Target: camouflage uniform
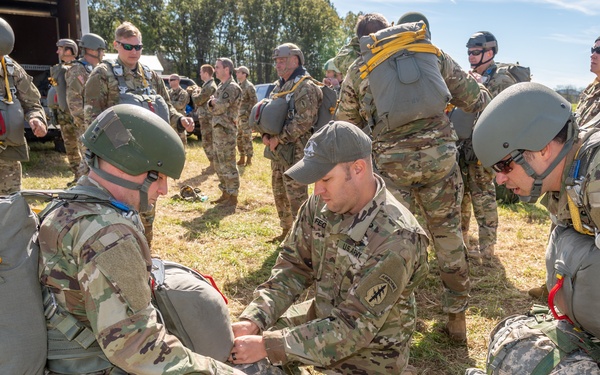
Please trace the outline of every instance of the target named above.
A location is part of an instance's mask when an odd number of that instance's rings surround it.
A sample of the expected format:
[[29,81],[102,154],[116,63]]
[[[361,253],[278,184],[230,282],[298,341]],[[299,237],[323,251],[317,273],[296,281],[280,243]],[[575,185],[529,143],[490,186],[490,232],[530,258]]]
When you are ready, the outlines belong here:
[[242,94],[240,86],[231,77],[226,81],[220,83],[215,94],[213,99],[209,101],[208,109],[212,116],[213,149],[215,154],[214,165],[220,182],[219,187],[221,191],[237,197],[239,189],[239,175],[236,163],[236,140],[237,132],[236,121]]
[[[151,262],[150,250],[144,238],[137,213],[133,212],[123,212],[108,204],[74,202],[60,206],[49,214],[43,222],[40,232],[40,271],[42,283],[51,289],[59,306],[92,331],[103,353],[112,364],[128,373],[147,374],[232,374],[231,368],[215,360],[190,351],[174,336],[167,333],[165,327],[158,322],[156,310],[151,303],[151,291],[149,285]],[[80,179],[79,184],[107,192],[87,176]],[[122,373],[111,368],[94,374]]]
[[[168,91],[170,99],[174,107],[179,113],[184,114],[186,113],[186,107],[190,99],[189,95],[186,90],[181,87],[175,89],[169,89]],[[184,128],[184,130],[178,132],[179,135],[184,145],[187,145],[187,134]]]
[[[2,150],[5,146],[0,144],[0,195],[6,195],[21,190],[21,182],[22,176],[21,161],[28,161],[28,147],[23,137],[23,146],[9,146]],[[14,73],[12,74],[16,91],[15,98],[13,98],[13,102],[18,99],[23,109],[25,121],[35,118],[39,119],[46,125],[46,119],[43,108],[40,103],[40,93],[32,82],[32,79],[18,63],[11,59],[14,67]],[[6,85],[0,83],[0,100],[4,101],[7,100]],[[5,83],[5,76],[4,69],[0,68],[0,80]],[[1,55],[0,59],[4,59]]]
[[[466,309],[470,290],[469,272],[465,248],[460,227],[460,207],[463,190],[463,184],[458,165],[457,137],[448,118],[443,112],[438,116],[422,119],[382,132],[379,126],[375,126],[373,134],[373,149],[375,165],[393,193],[412,212],[416,212],[417,205],[426,222],[427,228],[433,238],[433,245],[440,267],[440,273],[444,288],[441,306],[446,313],[460,313]],[[489,92],[464,71],[450,56],[443,52],[439,57],[440,71],[452,96],[451,103],[469,112],[480,112],[490,100]],[[356,105],[362,106],[358,112],[363,118],[363,124],[372,121],[377,124],[375,105],[368,109],[365,104],[369,99],[368,77],[359,84],[358,100],[352,101],[343,92],[335,118],[342,121],[356,116],[357,110]],[[355,113],[351,117],[345,113]],[[370,120],[368,114],[375,117]]]
[[[240,316],[257,324],[262,332],[269,360],[275,365],[295,364],[314,365],[319,370],[331,370],[341,374],[401,374],[408,362],[410,341],[416,322],[415,289],[428,273],[427,256],[428,239],[412,214],[387,191],[381,178],[376,176],[378,188],[374,197],[357,215],[344,215],[330,212],[319,196],[311,196],[303,206],[291,232],[284,243],[269,280],[256,289],[254,300]],[[300,294],[315,282],[315,298],[302,304],[291,306]]]
[[[55,109],[55,117],[58,125],[60,125],[62,139],[63,139],[66,151],[66,154],[70,169],[73,173],[76,181],[81,175],[79,171],[83,153],[81,144],[78,138],[82,135],[82,131],[78,128],[68,107],[63,109],[59,107]],[[72,63],[61,63],[54,65],[51,69],[51,73],[55,83],[57,80],[56,76],[64,70],[65,81],[67,73],[72,66]],[[57,95],[61,95],[61,91],[57,89]],[[62,98],[66,101],[67,101],[67,98]],[[67,91],[68,89],[68,81],[67,83]]]
[[354,124],[362,129],[366,134],[370,135],[374,125],[373,121],[376,117],[376,109],[372,99],[372,95],[367,90],[363,90],[364,98],[361,94],[361,84],[363,84],[363,80],[360,76],[359,70],[362,62],[362,58],[357,58],[349,67],[340,89],[340,99],[334,116],[336,120],[347,121]]
[[600,82],[597,77],[592,83],[588,85],[584,91],[580,94],[579,101],[577,106],[576,113],[578,120],[580,126],[584,124],[589,121],[599,113],[600,113]]
[[[118,78],[114,75],[110,62],[102,62],[91,73],[85,85],[84,96],[84,120],[86,124],[91,124],[96,117],[106,109],[120,103],[120,94]],[[123,65],[123,71],[124,79],[128,89],[133,90],[147,87],[150,84],[157,94],[163,97],[168,106],[171,126],[178,132],[185,130],[179,122],[182,115],[175,110],[170,101],[169,96],[162,79],[156,72],[151,71],[152,78],[148,83],[140,63],[137,64],[137,68],[133,71],[124,67],[123,63],[117,59],[118,64]],[[156,206],[153,206],[152,211],[141,214],[145,230],[145,234],[149,244],[151,244],[153,236],[153,223],[155,215]]]
[[[479,236],[479,250],[484,254],[486,249],[492,249],[495,245],[497,236],[498,218],[494,173],[491,168],[483,167],[472,150],[472,140],[471,138],[459,142],[459,164],[461,169],[464,185],[464,193],[461,208],[461,229],[466,240],[471,214],[471,204],[478,224]],[[493,98],[505,89],[518,82],[505,70],[498,70],[496,64],[492,63],[482,76],[488,81],[484,84]]]
[[246,79],[240,86],[242,90],[242,97],[239,110],[238,123],[237,148],[240,154],[244,156],[253,157],[252,129],[249,124],[249,118],[252,108],[258,102],[254,85]]
[[199,122],[203,147],[209,161],[212,165],[215,159],[213,147],[212,121],[210,111],[208,111],[207,104],[210,97],[217,91],[217,86],[212,78],[203,84],[201,89],[196,91],[192,96],[192,99],[196,107],[196,111]]
[[[301,160],[304,154],[304,147],[311,135],[311,129],[318,117],[318,110],[322,101],[322,91],[309,79],[305,79],[295,90],[293,95],[295,102],[295,110],[293,118],[286,120],[281,132],[277,136],[279,143],[274,153],[270,152],[269,145],[265,149],[265,156],[271,159],[272,179],[272,186],[275,204],[280,221],[280,225],[285,232],[291,228],[300,207],[308,197],[308,189],[306,185],[298,183],[289,177],[284,175],[285,171],[292,165]],[[291,90],[295,83],[303,76],[308,74],[301,65],[295,70],[287,81],[280,79],[276,82],[270,97],[277,93]],[[279,154],[286,149],[292,153],[291,159],[285,160]]]
[[[65,78],[67,85],[67,101],[69,109],[74,121],[78,146],[81,155],[85,155],[85,149],[79,138],[84,133],[87,128],[84,116],[84,94],[85,84],[93,68],[92,65],[83,59],[81,59],[76,62],[72,63],[71,67],[65,74]],[[86,175],[89,169],[83,158],[80,163],[77,175]]]
[[342,48],[334,58],[333,63],[338,68],[341,73],[345,75],[350,66],[360,55],[360,45],[358,36],[354,36],[348,44]]

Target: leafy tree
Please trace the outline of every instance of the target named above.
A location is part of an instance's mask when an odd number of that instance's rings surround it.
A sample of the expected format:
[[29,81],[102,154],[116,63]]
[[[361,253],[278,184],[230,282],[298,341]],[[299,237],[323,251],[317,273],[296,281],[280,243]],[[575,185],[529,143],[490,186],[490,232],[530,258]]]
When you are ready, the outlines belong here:
[[88,0],[88,10],[90,25],[90,32],[98,34],[106,40],[109,44],[114,38],[114,31],[120,22],[118,16],[119,12],[118,11],[119,7],[118,0]]

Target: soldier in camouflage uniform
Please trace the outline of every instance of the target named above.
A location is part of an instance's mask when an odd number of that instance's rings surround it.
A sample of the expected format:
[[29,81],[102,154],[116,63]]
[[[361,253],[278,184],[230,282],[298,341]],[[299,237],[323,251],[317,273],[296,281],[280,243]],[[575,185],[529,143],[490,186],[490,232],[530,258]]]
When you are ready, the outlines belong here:
[[[588,132],[580,131],[569,102],[549,88],[537,83],[528,82],[510,87],[498,95],[482,113],[473,131],[473,144],[475,152],[483,166],[492,167],[496,173],[496,183],[504,185],[518,195],[526,202],[534,203],[543,195],[541,202],[548,210],[558,233],[565,233],[564,228],[573,228],[582,236],[594,236],[597,245],[599,243],[600,213],[596,203],[600,185],[600,154],[597,148],[581,163],[574,164],[575,157],[585,140],[598,136],[598,129],[592,127]],[[589,373],[575,370],[562,372],[548,372],[570,375]],[[517,358],[522,363],[530,359],[527,352]],[[573,306],[567,306],[562,313],[572,311]],[[556,266],[552,264],[545,264],[548,271]],[[573,300],[567,299],[561,303],[569,304]],[[577,293],[577,283],[573,287],[573,293]],[[488,374],[496,374],[490,367]],[[558,237],[552,240],[558,244]],[[564,278],[571,278],[575,275],[568,275]],[[471,370],[471,374],[481,373]],[[536,350],[541,348],[537,343]]]
[[234,66],[232,60],[225,58],[218,58],[215,67],[215,75],[221,81],[214,96],[208,100],[208,109],[212,116],[213,149],[215,154],[214,164],[219,180],[219,188],[222,193],[219,198],[211,202],[235,207],[237,203],[240,182],[236,162],[237,117],[242,96],[242,90],[232,77]]
[[[46,118],[40,102],[40,94],[32,81],[32,77],[28,75],[22,67],[7,55],[13,50],[15,40],[12,28],[4,19],[0,18],[0,80],[4,82],[8,81],[10,86],[14,86],[15,92],[8,91],[5,84],[0,84],[0,115],[4,121],[7,129],[7,133],[0,135],[0,195],[6,195],[21,190],[22,169],[21,162],[29,160],[28,147],[24,136],[23,119],[28,122],[34,135],[41,138],[47,134]],[[22,115],[17,111],[22,106]],[[14,139],[10,134],[14,134]]]
[[273,53],[277,73],[280,78],[275,84],[271,97],[276,93],[294,91],[290,96],[290,100],[294,100],[294,112],[289,113],[280,133],[276,135],[263,134],[262,139],[265,146],[265,156],[271,159],[272,179],[272,187],[274,195],[274,199],[283,233],[276,239],[283,239],[291,228],[300,207],[308,197],[308,190],[306,185],[299,183],[284,175],[285,170],[297,162],[302,158],[304,146],[310,137],[312,126],[316,123],[318,116],[318,110],[322,102],[323,96],[322,92],[310,78],[301,80],[305,76],[310,76],[304,67],[304,56],[299,47],[291,43],[286,43],[277,47]]
[[248,68],[244,66],[241,66],[236,69],[236,77],[242,90],[242,97],[239,110],[238,121],[237,147],[240,154],[240,158],[236,165],[240,165],[251,166],[253,154],[252,129],[249,124],[249,118],[252,108],[257,102],[257,97],[254,85],[248,80],[249,72]]
[[[97,34],[89,33],[84,35],[79,43],[80,51],[82,57],[74,62],[65,74],[65,80],[67,85],[66,96],[68,107],[73,118],[77,135],[77,143],[82,156],[85,152],[80,137],[87,128],[84,116],[84,94],[85,84],[92,70],[102,61],[107,45],[105,40]],[[78,170],[78,175],[85,175],[89,170],[86,162],[82,158]]]
[[209,98],[217,91],[217,86],[213,79],[214,69],[210,64],[201,65],[200,72],[201,80],[204,82],[200,90],[198,90],[192,95],[192,99],[196,107],[196,111],[200,126],[201,135],[203,148],[210,163],[210,167],[213,167],[215,157],[214,156],[213,144],[212,123],[211,114],[207,107]]
[[[194,123],[192,118],[186,117],[175,110],[171,103],[163,81],[157,73],[143,66],[139,62],[143,46],[141,33],[132,23],[125,22],[116,28],[113,46],[118,52],[118,57],[115,63],[122,68],[122,79],[126,86],[121,93],[120,82],[113,68],[113,62],[106,61],[99,64],[91,73],[85,85],[84,98],[84,117],[86,124],[90,124],[102,111],[121,102],[127,96],[142,92],[146,95],[150,91],[154,92],[166,102],[168,113],[164,119],[169,122],[176,132],[184,130],[193,131]],[[155,215],[154,207],[150,213],[142,212],[141,216],[144,224],[146,237],[151,246],[153,234],[152,226]],[[150,109],[156,112],[158,106],[156,101]],[[140,104],[149,105],[145,102]]]
[[[49,356],[48,365],[49,373],[108,374],[243,374],[220,362],[193,352],[187,348],[158,321],[157,312],[151,302],[150,275],[151,257],[138,214],[145,206],[154,204],[159,196],[167,194],[167,177],[179,178],[185,162],[185,151],[177,135],[164,120],[141,107],[129,104],[121,104],[110,108],[100,114],[84,134],[83,142],[92,153],[89,175],[81,178],[76,188],[105,199],[95,198],[92,202],[76,201],[66,204],[62,201],[55,201],[55,208],[44,218],[40,231],[40,266],[41,282],[46,288],[46,294],[53,294],[50,304],[62,313],[48,313]],[[69,336],[61,332],[69,332],[75,336]]]
[[[376,118],[367,118],[376,114],[375,105],[369,106],[369,82],[368,77],[359,83],[359,90],[354,101],[343,91],[336,114],[338,120],[362,117],[362,124],[375,124],[373,131],[373,153],[376,167],[398,200],[414,213],[418,208],[426,223],[427,229],[433,238],[433,247],[438,260],[444,291],[441,304],[449,319],[446,329],[450,337],[458,341],[466,341],[466,328],[465,311],[467,307],[470,289],[469,270],[466,251],[460,228],[460,207],[463,185],[457,161],[456,135],[446,114],[441,112],[436,116],[418,120],[388,129]],[[440,72],[452,96],[451,103],[469,112],[481,111],[490,100],[488,91],[470,76],[448,55],[441,50],[439,61]],[[380,30],[388,25],[387,20],[380,14],[366,14],[357,23],[357,33],[359,37]],[[424,15],[421,20],[428,24]],[[345,81],[354,81],[347,77]]]
[[341,85],[343,80],[343,76],[340,71],[335,65],[332,58],[327,61],[324,65],[323,69],[326,71],[326,75],[323,79],[323,84],[329,87],[336,92],[338,99],[340,95]]
[[60,62],[52,67],[50,71],[51,76],[50,80],[52,85],[56,87],[56,94],[58,98],[58,107],[54,109],[57,123],[61,129],[61,135],[63,139],[66,151],[66,154],[70,169],[74,176],[74,180],[67,184],[68,186],[73,185],[81,175],[79,171],[83,153],[80,146],[79,137],[81,133],[78,129],[67,103],[66,91],[68,88],[66,81],[66,73],[72,66],[72,62],[76,60],[78,55],[78,48],[76,43],[70,39],[60,39],[56,44],[57,48],[56,52]]
[[[414,290],[427,276],[427,236],[414,217],[387,189],[384,180],[372,172],[371,139],[351,123],[335,121],[332,125],[322,128],[309,139],[302,160],[286,171],[286,175],[304,184],[315,183],[314,193],[302,206],[293,228],[285,241],[269,280],[255,289],[255,298],[240,316],[240,322],[232,324],[235,338],[230,360],[235,364],[254,362],[267,356],[272,365],[283,366],[288,372],[299,365],[313,365],[317,370],[341,374],[401,374],[407,365],[411,338],[416,322]],[[292,305],[303,292],[314,284],[315,298],[300,304]]]
[[600,36],[595,41],[594,45],[591,50],[590,62],[590,71],[596,75],[596,77],[593,82],[589,84],[586,88],[580,95],[576,113],[579,125],[584,125],[593,118],[600,112]]
[[[461,226],[465,243],[468,247],[468,232],[472,206],[478,226],[479,248],[469,249],[469,256],[479,263],[481,257],[491,258],[494,254],[497,235],[498,217],[496,198],[496,190],[493,182],[494,174],[491,168],[483,167],[472,151],[472,139],[468,138],[459,142],[459,162],[465,186],[461,210]],[[505,89],[518,82],[506,69],[498,69],[494,59],[498,51],[498,44],[496,38],[490,33],[486,31],[481,31],[472,35],[466,45],[468,49],[468,56],[472,71],[470,73],[477,81],[484,84],[493,98]]]
[[333,63],[339,70],[343,77],[345,76],[350,66],[360,55],[360,49],[359,38],[356,36],[354,36],[347,45],[341,48],[337,55],[333,59]]
[[[168,91],[171,102],[173,106],[178,112],[182,114],[186,114],[186,107],[190,99],[189,95],[185,89],[180,86],[180,76],[176,74],[172,74],[169,79],[170,88]],[[179,135],[184,145],[187,145],[187,134],[185,129],[178,132]]]

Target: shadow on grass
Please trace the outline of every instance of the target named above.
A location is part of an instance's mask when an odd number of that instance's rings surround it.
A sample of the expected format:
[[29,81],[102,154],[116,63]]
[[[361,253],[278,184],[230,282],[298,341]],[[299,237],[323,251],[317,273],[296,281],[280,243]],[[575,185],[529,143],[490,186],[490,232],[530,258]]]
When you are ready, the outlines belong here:
[[202,237],[202,233],[207,232],[219,227],[222,219],[235,213],[237,207],[218,204],[216,204],[207,209],[199,216],[191,220],[182,222],[181,225],[189,231],[183,235],[186,240],[194,240]]
[[279,254],[280,247],[278,247],[268,255],[260,266],[249,273],[246,276],[224,284],[224,290],[231,296],[239,301],[242,305],[246,306],[253,300],[253,292],[257,286],[267,281],[271,273],[271,270],[275,263]]
[[22,164],[23,173],[35,178],[67,177],[72,178],[68,163],[65,154],[55,150],[52,142],[33,142],[28,146],[30,147],[29,156],[29,161],[20,163]]

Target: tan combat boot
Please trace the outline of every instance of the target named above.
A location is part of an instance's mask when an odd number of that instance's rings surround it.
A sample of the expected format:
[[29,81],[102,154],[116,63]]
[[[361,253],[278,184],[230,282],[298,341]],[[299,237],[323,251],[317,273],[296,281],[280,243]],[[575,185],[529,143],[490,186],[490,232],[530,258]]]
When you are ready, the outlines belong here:
[[228,193],[223,191],[221,197],[215,200],[210,202],[210,203],[215,204],[221,203],[226,201],[230,199],[231,195]]
[[238,196],[236,195],[230,195],[228,199],[220,203],[229,206],[237,206],[238,200]]
[[458,313],[448,313],[448,322],[446,325],[446,330],[450,338],[451,339],[458,342],[467,342],[466,327],[466,321],[465,312]]
[[494,244],[493,244],[481,249],[481,254],[484,258],[489,259],[490,259],[494,256],[495,246]]
[[528,293],[531,297],[541,299],[547,299],[547,298],[549,294],[546,284],[543,284],[542,286],[529,289]]
[[246,159],[245,167],[246,166],[251,166],[252,164],[251,159],[252,161],[252,156],[248,156]]
[[245,160],[245,155],[240,155],[240,158],[238,162],[237,161],[237,165],[241,166],[245,165],[246,161]]

